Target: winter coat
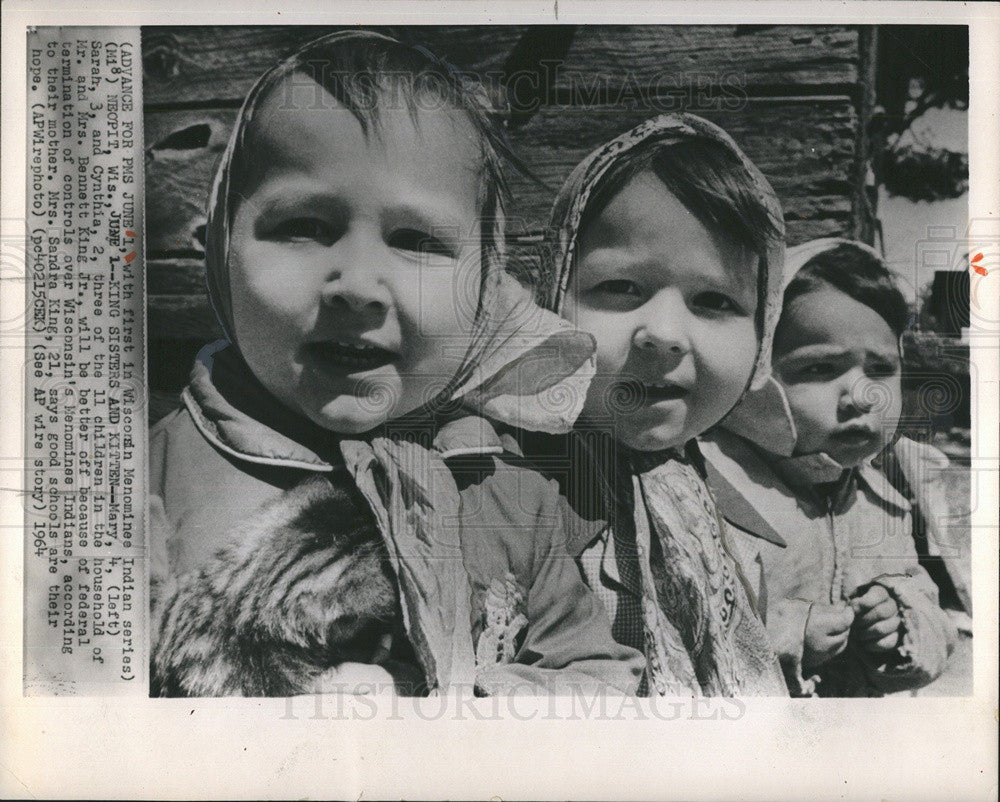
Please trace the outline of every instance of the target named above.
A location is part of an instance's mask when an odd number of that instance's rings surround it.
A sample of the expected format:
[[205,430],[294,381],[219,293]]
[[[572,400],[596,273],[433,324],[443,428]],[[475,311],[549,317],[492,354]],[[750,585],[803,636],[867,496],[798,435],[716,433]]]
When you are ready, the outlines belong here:
[[[263,538],[289,538],[285,525],[292,524],[317,491],[299,489],[308,478],[352,473],[389,549],[392,567],[399,581],[406,632],[430,690],[465,684],[485,694],[543,689],[561,692],[606,690],[634,693],[641,670],[641,656],[613,641],[603,608],[583,582],[567,545],[566,508],[556,484],[524,464],[511,437],[501,438],[488,420],[465,414],[432,431],[429,449],[415,444],[401,458],[375,454],[387,444],[344,441],[325,457],[262,422],[275,414],[274,402],[230,350],[199,362],[183,395],[184,407],[159,423],[151,433],[151,548],[160,599],[198,573],[222,550],[263,528]],[[208,626],[225,610],[239,610],[239,599],[229,599],[216,574]],[[157,647],[154,664],[194,676],[202,670]],[[266,606],[288,601],[274,588],[260,596],[265,609],[242,611],[257,622],[281,613]],[[435,502],[450,495],[437,491],[436,482],[456,487],[458,505],[436,509]],[[382,466],[395,458],[402,481],[387,482]],[[400,513],[432,519],[425,528],[389,517]],[[216,382],[228,388],[240,387],[239,409],[220,392]],[[208,591],[196,582],[185,590],[195,597]],[[410,498],[398,505],[386,493],[404,493]],[[196,678],[190,691],[212,682]],[[188,598],[186,604],[206,603],[205,598]],[[226,687],[225,693],[242,692],[245,688]]]

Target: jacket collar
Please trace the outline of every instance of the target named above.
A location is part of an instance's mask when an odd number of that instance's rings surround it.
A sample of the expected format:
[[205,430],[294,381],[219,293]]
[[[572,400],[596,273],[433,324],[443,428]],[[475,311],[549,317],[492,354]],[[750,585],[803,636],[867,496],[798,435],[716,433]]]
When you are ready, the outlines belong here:
[[[228,341],[220,340],[206,346],[198,355],[188,386],[182,393],[182,399],[202,435],[219,450],[240,460],[261,464],[320,472],[330,472],[340,461],[338,436],[292,414],[261,385]],[[456,416],[441,423],[434,432],[431,447],[444,458],[473,454],[501,453],[506,450],[517,451],[511,438],[502,439],[488,420],[460,411]],[[426,429],[426,421],[421,421],[421,428]]]
[[[805,483],[790,476],[789,471],[795,464],[795,460],[781,460],[748,440],[717,428],[706,438],[711,457],[706,461],[707,479],[721,513],[731,523],[749,533],[778,545],[785,545],[778,532],[792,532],[801,524],[794,510],[803,502],[800,489]],[[851,480],[841,488],[846,494],[860,485],[889,507],[904,513],[910,509],[910,503],[893,488],[886,477],[877,469],[867,463],[845,474],[844,467],[836,463],[837,471],[835,478],[847,478]],[[784,470],[779,469],[778,461],[783,462]]]
[[911,510],[911,503],[893,487],[888,478],[871,464],[867,462],[860,466],[857,472],[860,481],[864,483],[872,493],[885,503],[894,506],[900,511],[907,512]]
[[873,460],[867,460],[853,470],[849,470],[825,453],[815,453],[801,456],[771,459],[775,469],[785,482],[792,486],[810,486],[822,483],[830,483],[854,478],[883,502],[905,513],[911,509],[910,502],[893,487],[885,475],[871,464]]
[[705,461],[707,481],[720,513],[730,523],[742,530],[781,547],[786,547],[787,543],[746,498],[710,461]]

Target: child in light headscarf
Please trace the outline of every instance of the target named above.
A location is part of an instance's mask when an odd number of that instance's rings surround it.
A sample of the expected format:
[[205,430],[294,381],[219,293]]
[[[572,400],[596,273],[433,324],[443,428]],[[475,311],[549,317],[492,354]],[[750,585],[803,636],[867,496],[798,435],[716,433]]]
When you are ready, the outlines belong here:
[[[702,443],[711,481],[746,570],[762,585],[767,625],[793,695],[868,696],[922,687],[942,672],[951,648],[953,629],[938,603],[937,589],[918,561],[912,534],[911,505],[871,462],[894,441],[901,405],[901,336],[908,322],[908,306],[876,252],[861,243],[827,238],[790,249],[783,310],[774,342],[772,378],[745,399]],[[894,445],[919,493],[923,470],[912,471],[914,463],[935,459],[930,449],[908,440]],[[788,544],[782,550],[756,536],[764,529],[776,531]]]
[[151,545],[155,583],[152,692],[165,695],[286,695],[342,688],[349,678],[397,684],[405,694],[464,687],[485,695],[527,689],[634,692],[640,671],[640,655],[613,642],[602,608],[567,555],[562,499],[554,485],[523,464],[488,419],[553,432],[567,429],[579,410],[571,403],[592,375],[592,340],[534,303],[502,267],[505,144],[497,121],[477,89],[427,52],[372,33],[352,31],[318,39],[264,75],[248,95],[219,169],[211,202],[206,253],[209,294],[227,339],[202,351],[179,410],[151,431]]
[[568,440],[535,438],[538,454],[568,453],[567,492],[582,522],[575,542],[584,575],[605,603],[617,641],[642,650],[647,660],[641,693],[704,696],[787,695],[780,671],[740,569],[728,550],[721,521],[705,482],[695,437],[718,422],[749,388],[761,386],[770,371],[770,342],[779,309],[783,252],[783,220],[780,206],[768,182],[721,129],[692,115],[665,115],[647,121],[597,149],[576,168],[558,195],[552,219],[556,253],[550,283],[542,289],[543,302],[597,339],[597,370],[574,434]]

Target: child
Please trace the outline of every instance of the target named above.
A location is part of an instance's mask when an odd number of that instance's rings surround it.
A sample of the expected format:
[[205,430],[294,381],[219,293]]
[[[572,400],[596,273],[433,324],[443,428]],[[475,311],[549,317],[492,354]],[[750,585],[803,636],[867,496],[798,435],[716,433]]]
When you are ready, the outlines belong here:
[[[789,279],[774,343],[772,380],[750,396],[703,443],[712,482],[748,572],[759,576],[766,587],[766,621],[793,695],[870,696],[923,686],[942,673],[950,649],[952,628],[938,604],[936,587],[917,562],[910,520],[910,505],[869,462],[892,440],[901,409],[900,339],[908,320],[908,306],[877,254],[866,246],[841,240],[821,240],[789,251]],[[759,529],[737,511],[748,502],[788,544],[780,550],[754,536]]]
[[[552,230],[558,234],[558,256],[544,303],[596,337],[598,374],[589,390],[577,430],[569,442],[572,468],[566,478],[570,500],[582,522],[575,541],[584,574],[606,605],[617,641],[644,651],[648,663],[641,692],[663,695],[787,695],[779,668],[736,564],[727,549],[693,438],[725,416],[748,387],[760,385],[769,370],[769,349],[781,283],[783,225],[780,207],[768,183],[721,129],[691,115],[666,115],[649,120],[596,150],[577,167],[556,199]],[[540,455],[566,443],[538,437]]]
[[165,695],[284,695],[317,691],[359,676],[370,683],[418,677],[404,692],[474,685],[477,693],[502,693],[535,686],[633,692],[639,680],[639,655],[614,643],[602,609],[567,556],[561,499],[555,486],[525,466],[479,412],[501,421],[556,431],[567,428],[579,410],[555,403],[589,380],[593,341],[539,308],[501,268],[504,145],[497,123],[477,91],[424,51],[369,32],[347,32],[315,41],[261,77],[244,104],[213,187],[206,253],[210,297],[228,339],[202,352],[179,410],[151,432],[151,529],[155,584],[152,692]]

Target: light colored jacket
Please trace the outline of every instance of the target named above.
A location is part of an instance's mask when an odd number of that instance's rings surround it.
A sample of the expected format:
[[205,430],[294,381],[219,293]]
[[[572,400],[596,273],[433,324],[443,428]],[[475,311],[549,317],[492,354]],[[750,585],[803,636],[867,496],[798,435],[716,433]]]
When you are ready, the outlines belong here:
[[[937,587],[919,564],[913,540],[909,502],[893,489],[886,478],[869,464],[846,473],[839,492],[828,497],[814,493],[801,463],[776,458],[731,432],[717,429],[702,439],[701,448],[709,467],[709,483],[728,524],[729,535],[747,576],[754,582],[766,625],[793,695],[865,696],[921,687],[941,675],[953,644],[953,628],[938,604]],[[889,659],[875,663],[851,647],[810,677],[803,676],[802,661],[805,626],[812,605],[841,603],[872,582],[884,586],[900,606],[904,625],[899,647]],[[772,532],[785,541],[786,547],[776,546]]]

